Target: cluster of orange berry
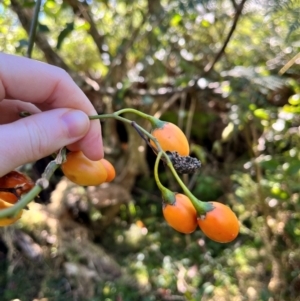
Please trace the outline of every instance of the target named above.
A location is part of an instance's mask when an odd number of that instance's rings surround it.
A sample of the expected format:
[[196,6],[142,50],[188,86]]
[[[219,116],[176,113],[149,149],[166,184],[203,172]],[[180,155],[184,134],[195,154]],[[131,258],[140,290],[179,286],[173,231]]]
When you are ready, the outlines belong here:
[[[239,232],[239,223],[237,217],[229,207],[219,202],[214,202],[204,203],[197,199],[185,188],[185,194],[179,193],[173,193],[163,186],[158,179],[157,170],[155,170],[156,181],[162,193],[163,201],[163,214],[166,221],[171,227],[180,232],[185,234],[192,233],[199,226],[203,233],[208,237],[216,242],[225,243],[229,242],[235,239]],[[66,161],[61,164],[62,171],[67,178],[78,185],[85,186],[96,186],[106,182],[112,181],[115,177],[116,173],[112,164],[104,158],[98,161],[91,161],[80,151],[67,153],[66,157]],[[179,127],[172,123],[162,121],[158,119],[152,118],[152,129],[148,143],[158,155],[157,160],[159,161],[163,152],[176,154],[176,160],[183,158],[180,162],[179,166],[192,160],[184,160],[189,157],[189,144],[186,137]],[[31,180],[24,175],[15,171],[13,171],[0,179],[0,209],[8,208],[17,202],[21,195],[29,191],[34,185]],[[0,226],[7,225],[13,223],[21,217],[22,211],[18,215],[11,218],[0,219]],[[180,166],[181,170],[185,170],[185,167]]]
[[[206,236],[215,241],[221,243],[227,243],[233,241],[237,236],[239,232],[239,222],[234,212],[227,206],[218,202],[210,202],[212,208],[204,212],[199,212],[198,208],[193,201],[184,194],[179,193],[175,193],[175,199],[170,198],[164,199],[163,208],[163,215],[169,225],[179,232],[187,234],[195,231],[198,225]],[[156,128],[152,131],[152,135],[157,139],[163,151],[169,151],[178,153],[181,156],[188,156],[190,151],[189,148],[189,144],[186,137],[179,127],[171,123],[165,122],[160,126]]]
[[[80,151],[75,152],[70,152],[66,155],[67,159],[61,166],[62,169],[67,178],[79,185],[86,186],[95,186],[103,183],[112,181],[115,177],[116,173],[112,164],[104,158],[98,161],[91,161]],[[22,173],[17,171],[12,171],[0,178],[0,210],[6,209],[11,207],[19,201],[21,197],[32,189],[35,184],[29,177]],[[22,217],[23,209],[14,216],[0,218],[0,226],[6,226],[14,223]]]

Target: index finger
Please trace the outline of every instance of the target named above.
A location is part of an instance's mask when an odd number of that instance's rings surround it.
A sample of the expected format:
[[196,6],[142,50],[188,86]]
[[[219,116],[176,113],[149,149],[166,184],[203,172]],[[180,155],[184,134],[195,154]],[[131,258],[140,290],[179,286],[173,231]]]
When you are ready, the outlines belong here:
[[[92,104],[68,74],[62,69],[51,65],[26,58],[0,53],[0,101],[5,98],[8,99],[17,99],[35,104],[39,107],[48,109],[55,108],[69,108],[81,110],[88,115],[93,115],[97,114]],[[90,159],[95,160],[102,158],[103,154],[100,121],[92,121],[88,132],[86,136],[71,147],[73,149],[81,149]]]

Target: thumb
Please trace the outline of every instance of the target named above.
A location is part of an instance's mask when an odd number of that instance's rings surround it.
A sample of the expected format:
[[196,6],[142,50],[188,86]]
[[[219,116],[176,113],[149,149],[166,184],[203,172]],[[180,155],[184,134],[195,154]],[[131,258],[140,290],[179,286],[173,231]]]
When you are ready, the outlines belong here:
[[0,125],[0,135],[1,139],[0,148],[0,176],[1,176],[21,165],[38,160],[51,154],[62,147],[73,143],[79,140],[88,132],[90,124],[88,116],[83,112],[78,110],[64,109],[56,109],[32,115],[9,124]]

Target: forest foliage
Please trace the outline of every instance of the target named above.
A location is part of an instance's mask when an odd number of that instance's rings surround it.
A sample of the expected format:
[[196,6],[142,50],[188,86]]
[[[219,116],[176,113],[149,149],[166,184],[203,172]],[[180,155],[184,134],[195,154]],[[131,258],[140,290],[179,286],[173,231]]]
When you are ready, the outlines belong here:
[[[198,198],[204,201],[218,200],[227,204],[235,211],[241,223],[240,236],[230,244],[219,244],[206,239],[199,230],[190,235],[181,235],[168,227],[162,217],[160,196],[153,179],[154,156],[132,127],[111,120],[103,122],[103,136],[106,156],[115,164],[118,176],[113,185],[100,191],[98,197],[119,200],[116,206],[97,206],[93,201],[97,192],[78,188],[65,183],[60,174],[55,176],[53,192],[61,193],[72,228],[72,236],[68,235],[64,214],[47,219],[44,211],[60,207],[55,200],[49,206],[33,204],[26,218],[13,228],[1,231],[0,254],[8,254],[1,262],[0,293],[5,300],[81,300],[85,301],[108,300],[230,300],[293,301],[300,300],[300,126],[300,2],[296,0],[224,0],[140,0],[136,1],[94,0],[44,0],[41,6],[32,57],[65,69],[87,95],[99,113],[109,113],[129,106],[181,126],[190,141],[192,156],[199,158],[203,164],[200,172],[183,179]],[[3,0],[0,4],[0,51],[26,56],[29,43],[30,26],[36,1],[27,0]],[[169,172],[161,167],[161,178],[165,185],[176,192],[180,189]],[[39,260],[24,251],[24,244],[39,248]],[[74,235],[84,241],[89,252],[84,253],[70,238]],[[144,121],[128,115],[144,127],[149,126]],[[98,258],[107,258],[109,269],[103,271],[106,261]],[[25,167],[32,174],[32,165]]]

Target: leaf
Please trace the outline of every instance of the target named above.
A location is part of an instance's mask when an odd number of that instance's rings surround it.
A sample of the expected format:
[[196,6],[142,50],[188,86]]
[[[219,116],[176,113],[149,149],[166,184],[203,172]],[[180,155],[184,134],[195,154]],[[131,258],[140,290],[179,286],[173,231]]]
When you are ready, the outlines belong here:
[[257,118],[265,120],[268,120],[269,119],[269,115],[267,111],[263,109],[259,108],[261,109],[256,109],[254,112],[254,114]]
[[45,32],[50,32],[50,30],[47,25],[46,25],[39,23],[38,26],[38,32],[47,33]]
[[206,20],[202,20],[201,23],[202,26],[206,28],[208,28],[211,24]]
[[180,23],[182,19],[181,15],[177,14],[175,14],[172,18],[170,22],[171,27],[172,26],[176,26]]
[[274,171],[276,171],[279,165],[279,162],[277,160],[273,159],[266,159],[262,160],[259,164],[264,170]]
[[300,169],[300,163],[299,161],[295,161],[291,163],[290,164],[287,169],[286,172],[289,175],[294,175],[298,173],[299,173]]
[[67,23],[66,26],[60,33],[57,40],[57,44],[56,48],[59,49],[60,49],[62,44],[64,40],[74,29],[74,22],[70,22],[72,23]]
[[222,142],[228,142],[233,135],[234,131],[234,126],[233,122],[229,122],[229,123],[224,129],[222,133]]
[[291,113],[295,113],[299,114],[300,112],[300,106],[294,106],[288,105],[284,105],[283,107],[283,111],[286,112]]
[[288,101],[291,105],[295,105],[295,106],[300,104],[300,94],[295,94],[291,96],[288,100]]

